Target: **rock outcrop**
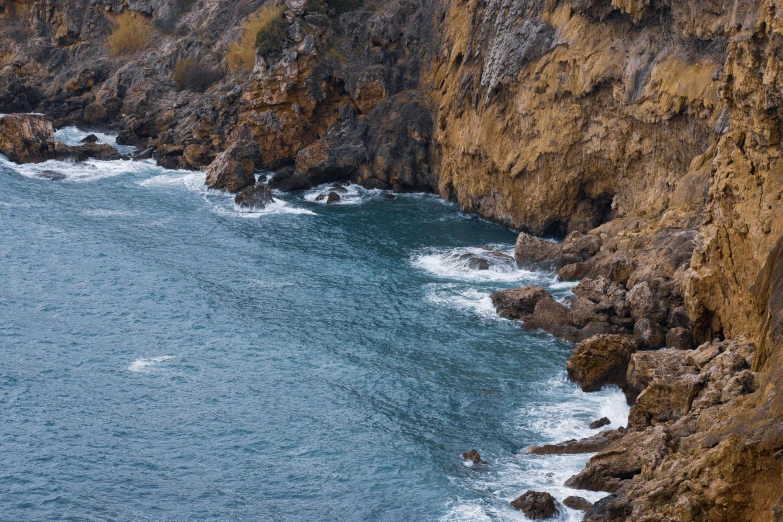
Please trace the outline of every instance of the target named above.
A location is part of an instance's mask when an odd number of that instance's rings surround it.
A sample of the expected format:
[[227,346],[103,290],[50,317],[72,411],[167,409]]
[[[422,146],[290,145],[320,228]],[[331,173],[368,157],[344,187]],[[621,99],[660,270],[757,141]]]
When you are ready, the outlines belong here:
[[49,120],[43,116],[23,114],[13,114],[0,118],[0,152],[14,162],[19,163],[37,163],[56,158],[58,154],[55,144],[53,127]]
[[540,520],[552,518],[560,513],[556,506],[556,502],[550,493],[543,492],[528,491],[510,503],[512,507],[523,512],[528,519],[535,520]]
[[236,142],[220,154],[208,168],[205,183],[209,188],[225,190],[231,192],[237,192],[255,184],[254,166],[259,157],[259,151],[256,144],[249,142]]

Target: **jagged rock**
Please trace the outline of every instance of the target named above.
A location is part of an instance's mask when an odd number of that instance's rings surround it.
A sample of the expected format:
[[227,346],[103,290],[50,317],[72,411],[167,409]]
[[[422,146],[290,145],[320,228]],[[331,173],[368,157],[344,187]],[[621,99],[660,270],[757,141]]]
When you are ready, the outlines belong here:
[[532,285],[516,289],[503,290],[492,293],[490,297],[497,312],[500,316],[509,319],[522,319],[534,312],[536,304],[541,300],[545,298],[551,298],[551,296],[547,291],[537,285]]
[[562,245],[521,232],[516,241],[514,257],[519,267],[524,268],[558,268],[562,263]]
[[235,203],[242,207],[261,209],[265,209],[266,205],[273,202],[272,193],[272,189],[267,186],[258,184],[244,188],[235,198]]
[[563,339],[574,342],[579,338],[579,330],[570,323],[570,310],[561,303],[557,302],[551,297],[545,297],[537,301],[532,314],[523,319],[523,328],[530,330],[534,330],[541,329]]
[[475,464],[487,464],[481,457],[478,451],[474,449],[461,454],[462,458]]
[[543,492],[527,491],[509,504],[516,509],[521,510],[529,519],[536,520],[547,519],[559,515],[559,511],[556,506],[555,500],[550,493]]
[[338,183],[335,183],[330,187],[333,192],[337,192],[339,194],[346,194],[348,191],[344,186]]
[[630,428],[642,429],[648,426],[653,426],[681,418],[689,411],[694,400],[703,387],[704,380],[700,375],[686,375],[657,377],[641,392],[630,412],[628,422]]
[[617,440],[591,458],[583,471],[565,481],[565,485],[572,488],[599,491],[615,492],[623,482],[630,479],[646,470],[654,469],[657,465],[669,452],[667,444],[668,438],[663,427],[659,426],[642,431],[629,431],[621,438]]
[[636,321],[634,325],[634,338],[638,340],[643,349],[653,350],[662,347],[666,344],[666,338],[664,335],[663,330],[660,324],[653,322],[646,318],[643,318]]
[[114,147],[108,144],[90,143],[82,145],[70,147],[56,141],[55,148],[57,152],[57,157],[61,159],[69,159],[73,161],[84,161],[91,158],[100,160],[109,161],[117,160],[123,157]]
[[590,271],[590,267],[587,263],[577,263],[567,264],[558,270],[558,277],[561,281],[565,281],[569,282],[573,281],[577,281],[583,278]]
[[611,420],[606,417],[602,417],[602,418],[592,422],[589,424],[589,428],[593,429],[597,429],[607,425],[611,424]]
[[93,134],[89,134],[80,140],[80,143],[85,144],[93,143],[97,143],[98,141],[98,137]]
[[582,497],[576,496],[569,496],[564,499],[563,502],[564,505],[572,509],[588,512],[592,508],[593,504],[587,500]]
[[138,151],[132,154],[131,158],[135,161],[150,159],[152,158],[155,151],[154,146],[146,149]]
[[588,392],[600,390],[604,385],[613,384],[622,387],[626,386],[626,375],[631,358],[636,350],[635,344],[627,338],[619,335],[597,335],[580,343],[567,363],[567,370],[569,378],[581,386],[582,390]]
[[16,163],[39,163],[57,157],[55,145],[52,123],[43,116],[28,114],[13,114],[0,118],[0,152]]
[[632,513],[632,506],[625,496],[619,495],[610,495],[601,499],[590,508],[585,515],[583,522],[625,522]]
[[332,191],[328,193],[326,200],[326,204],[328,205],[335,204],[341,201],[341,197],[337,193]]
[[258,159],[259,151],[257,144],[246,142],[236,142],[218,156],[208,168],[205,183],[209,188],[225,190],[231,192],[237,192],[248,186],[255,184],[254,165]]
[[674,348],[682,350],[689,350],[693,348],[693,337],[689,330],[682,327],[676,327],[669,330],[666,334],[666,348]]
[[624,390],[630,402],[634,401],[639,394],[656,378],[665,379],[675,379],[683,375],[695,375],[699,371],[690,363],[691,355],[690,351],[686,351],[674,349],[664,349],[656,351],[638,351],[631,356],[626,375],[626,386]]
[[588,299],[577,298],[571,307],[571,320],[575,325],[583,327],[593,321],[607,322],[609,318],[607,314],[603,313],[599,313],[597,305]]
[[556,444],[550,444],[538,446],[532,446],[528,448],[529,452],[536,455],[571,454],[593,453],[603,449],[616,440],[620,438],[625,434],[625,430],[606,430],[590,437],[578,440],[570,440]]
[[191,168],[198,169],[211,164],[215,157],[211,148],[203,144],[194,143],[186,146],[183,150],[182,154],[185,161]]

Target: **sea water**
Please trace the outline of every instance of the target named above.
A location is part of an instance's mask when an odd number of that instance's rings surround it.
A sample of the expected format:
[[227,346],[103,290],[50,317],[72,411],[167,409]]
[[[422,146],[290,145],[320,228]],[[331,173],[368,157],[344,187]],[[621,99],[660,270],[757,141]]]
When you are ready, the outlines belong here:
[[[276,202],[260,212],[238,208],[230,195],[204,189],[204,172],[168,171],[149,161],[50,162],[19,166],[0,159],[0,520],[261,520],[422,521],[525,520],[508,502],[528,489],[551,492],[558,500],[575,493],[596,501],[602,494],[565,489],[563,482],[582,467],[590,456],[529,456],[526,446],[592,435],[588,422],[607,415],[615,427],[625,424],[628,409],[618,389],[586,395],[566,379],[564,368],[574,346],[540,332],[528,332],[496,315],[488,295],[499,289],[538,283],[562,300],[571,290],[548,272],[531,272],[505,266],[485,271],[470,270],[460,254],[482,254],[481,246],[512,252],[514,232],[460,212],[455,205],[427,195],[399,195],[391,201],[380,192],[349,186],[341,204],[327,205],[314,199],[328,187],[297,194],[275,194]],[[459,454],[477,448],[487,464],[469,467]],[[58,131],[59,139],[76,144],[86,133],[70,128]],[[561,520],[580,520],[582,514],[562,507]],[[45,171],[61,173],[61,182],[41,178]],[[99,141],[113,143],[113,136],[99,135]]]

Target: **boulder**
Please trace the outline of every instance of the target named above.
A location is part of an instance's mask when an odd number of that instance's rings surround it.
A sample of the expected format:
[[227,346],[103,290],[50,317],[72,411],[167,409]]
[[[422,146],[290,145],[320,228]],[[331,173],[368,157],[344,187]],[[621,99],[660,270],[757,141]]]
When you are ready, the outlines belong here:
[[272,189],[264,185],[258,184],[244,188],[235,198],[235,203],[241,207],[261,209],[265,208],[267,204],[271,203],[274,201],[272,197]]
[[559,268],[563,265],[562,256],[562,245],[522,232],[521,232],[516,241],[514,257],[519,267],[526,268]]
[[333,191],[328,193],[326,200],[326,204],[328,205],[335,204],[341,201],[341,197],[335,192]]
[[636,404],[631,409],[629,413],[628,424],[630,428],[641,429],[679,419],[688,413],[694,400],[701,390],[704,384],[704,379],[699,375],[684,375],[655,378],[641,393],[636,400]]
[[52,123],[43,116],[30,114],[11,114],[0,119],[0,153],[6,156],[15,163],[38,163],[55,158],[57,154]]
[[533,285],[515,289],[502,290],[492,293],[490,297],[497,312],[500,316],[509,319],[521,319],[533,313],[538,302],[543,299],[552,297],[548,292],[539,286]]
[[214,155],[211,149],[206,145],[197,143],[193,143],[186,146],[183,151],[183,157],[185,162],[193,169],[198,169],[208,165],[215,159]]
[[509,504],[514,508],[520,510],[531,520],[541,520],[551,518],[560,514],[556,506],[555,499],[551,494],[544,492],[527,491]]
[[626,433],[623,428],[618,430],[606,430],[587,438],[577,440],[573,439],[560,443],[529,447],[528,451],[533,454],[538,455],[572,454],[593,453],[600,451],[616,440],[622,437]]
[[80,140],[80,143],[85,144],[93,143],[97,143],[98,142],[98,138],[94,134],[90,134]]
[[666,335],[666,348],[673,348],[683,350],[689,350],[693,348],[693,337],[689,330],[683,327],[679,326],[669,330]]
[[269,181],[269,186],[281,191],[288,192],[311,188],[312,186],[306,176],[298,172],[292,167],[285,167],[277,171],[276,171]]
[[609,334],[594,336],[580,343],[567,363],[567,371],[569,379],[579,384],[583,391],[587,392],[598,391],[605,385],[612,384],[622,387],[626,386],[626,375],[631,357],[636,350],[635,344],[625,336]]
[[646,318],[643,318],[636,321],[634,325],[634,338],[638,340],[642,348],[645,349],[652,350],[663,347],[666,343],[666,339],[661,325]]
[[550,295],[541,299],[536,303],[533,314],[526,317],[523,322],[523,327],[528,330],[534,330],[541,329],[559,338],[572,342],[577,342],[579,335],[579,330],[571,324],[570,317],[570,310],[562,304],[554,300]]
[[478,451],[474,449],[464,453],[461,455],[463,459],[471,462],[475,464],[484,464],[486,463],[481,457]]
[[259,156],[259,147],[253,142],[241,141],[233,144],[215,159],[208,169],[205,184],[210,188],[224,190],[231,192],[237,192],[248,186],[255,185],[254,166]]
[[583,327],[593,321],[600,321],[604,322],[608,321],[608,316],[604,313],[599,313],[597,305],[588,299],[581,298],[577,298],[571,307],[571,319],[574,324]]
[[563,500],[563,504],[569,508],[586,512],[592,508],[593,504],[584,498],[579,496],[569,496]]
[[607,425],[611,424],[611,420],[606,417],[602,417],[602,418],[592,422],[589,424],[589,428],[593,429],[597,429]]
[[68,159],[79,162],[90,158],[99,160],[112,161],[124,158],[116,148],[108,144],[101,144],[93,142],[82,145],[70,147],[60,142],[56,142],[55,147],[58,159]]

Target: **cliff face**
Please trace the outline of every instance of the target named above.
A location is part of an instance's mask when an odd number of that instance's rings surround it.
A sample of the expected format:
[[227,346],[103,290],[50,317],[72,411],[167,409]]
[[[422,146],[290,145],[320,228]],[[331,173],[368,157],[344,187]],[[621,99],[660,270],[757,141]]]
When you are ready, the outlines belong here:
[[[291,164],[296,168],[272,179],[280,188],[293,189],[345,178],[376,188],[435,191],[466,210],[529,233],[587,238],[596,248],[562,266],[563,279],[606,277],[622,295],[645,295],[646,317],[665,332],[684,327],[701,347],[681,363],[689,372],[669,377],[673,384],[645,380],[646,398],[637,404],[629,436],[608,449],[643,464],[611,483],[614,494],[587,514],[589,520],[779,520],[783,518],[783,400],[778,386],[783,382],[781,297],[783,290],[783,167],[781,163],[783,6],[779,0],[485,0],[396,0],[366,5],[343,14],[311,12],[303,1],[289,0],[285,6],[288,27],[282,51],[272,58],[257,57],[253,72],[231,73],[225,56],[249,16],[263,2],[106,0],[62,1],[0,0],[0,112],[37,110],[53,117],[56,123],[78,122],[117,127],[125,141],[155,150],[160,163],[170,167],[203,168],[233,141],[251,140],[260,146],[259,166],[274,169]],[[152,23],[170,22],[172,31],[154,31],[147,48],[130,57],[112,58],[103,43],[118,15],[131,10]],[[188,57],[220,70],[223,76],[203,93],[175,89],[171,76],[177,63]],[[585,471],[592,478],[606,462],[607,454],[598,454]],[[618,326],[631,329],[640,317],[618,314]]]

